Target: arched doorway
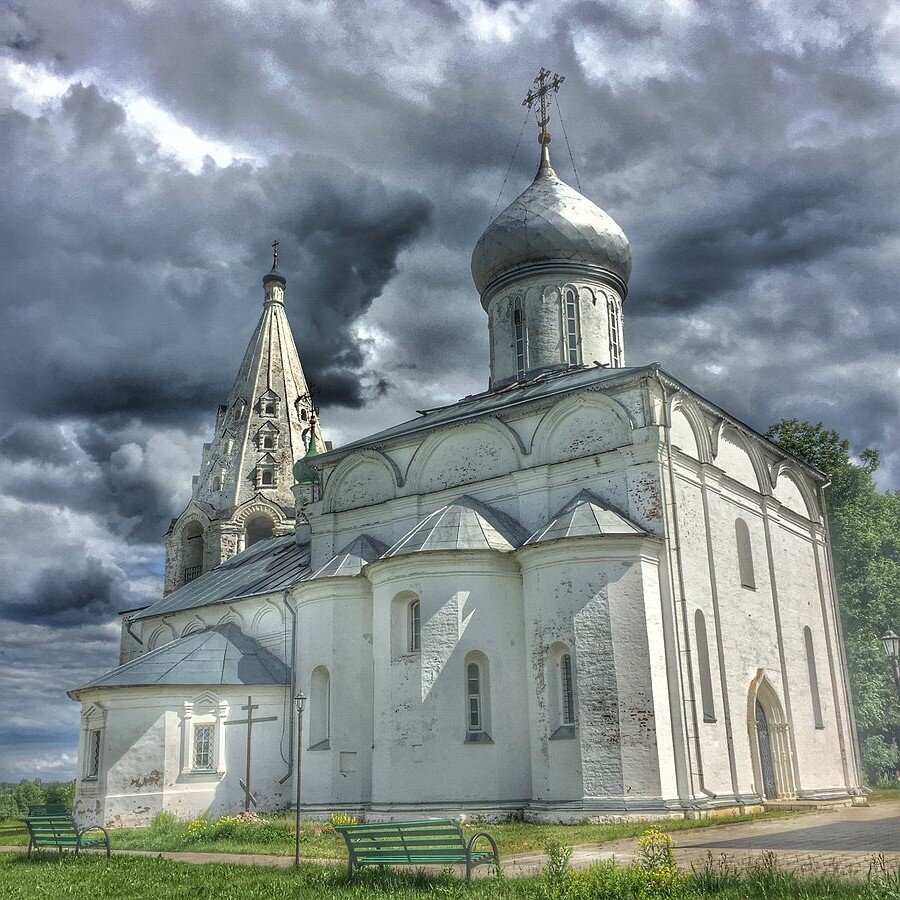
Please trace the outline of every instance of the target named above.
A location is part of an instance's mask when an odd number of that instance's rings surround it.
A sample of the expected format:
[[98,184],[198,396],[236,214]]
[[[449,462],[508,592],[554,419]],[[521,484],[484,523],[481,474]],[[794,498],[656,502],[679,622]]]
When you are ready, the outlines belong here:
[[774,688],[761,668],[751,684],[748,699],[748,727],[756,793],[768,800],[783,799],[795,795],[794,759],[793,742],[781,702]]
[[274,530],[274,524],[271,518],[265,515],[259,515],[247,522],[245,536],[244,547],[249,547],[258,542],[272,537]]
[[771,736],[767,716],[763,706],[758,699],[755,704],[755,719],[762,785],[762,792],[766,799],[773,799],[777,797],[778,793],[773,764]]

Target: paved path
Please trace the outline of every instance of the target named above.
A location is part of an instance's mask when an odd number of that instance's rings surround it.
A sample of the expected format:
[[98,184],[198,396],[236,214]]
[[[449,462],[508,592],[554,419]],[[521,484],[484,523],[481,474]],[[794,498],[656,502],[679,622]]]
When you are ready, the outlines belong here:
[[[891,801],[864,808],[851,808],[805,813],[795,817],[719,826],[672,833],[675,859],[684,870],[705,865],[744,867],[760,863],[768,850],[774,853],[779,867],[805,874],[865,875],[879,854],[888,868],[900,868],[900,801]],[[275,855],[113,850],[116,855],[151,856],[192,863],[228,863],[240,865],[292,866],[293,857]],[[586,868],[600,860],[615,860],[624,864],[635,863],[639,857],[635,838],[601,844],[576,846],[572,855],[573,868]],[[544,853],[532,852],[502,858],[507,875],[518,877],[537,874],[547,861]],[[25,847],[0,847],[0,852],[24,852]],[[336,860],[305,860],[321,864],[342,864]],[[487,866],[475,871],[481,878],[491,873]]]

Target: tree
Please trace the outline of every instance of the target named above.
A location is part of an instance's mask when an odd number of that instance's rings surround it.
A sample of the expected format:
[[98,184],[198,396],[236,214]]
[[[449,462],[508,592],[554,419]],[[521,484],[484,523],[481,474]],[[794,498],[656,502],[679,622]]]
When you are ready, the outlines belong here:
[[[832,482],[825,493],[832,538],[836,582],[843,624],[858,727],[863,738],[881,735],[896,745],[900,711],[893,679],[879,637],[889,629],[900,630],[900,492],[879,493],[872,477],[880,462],[877,450],[865,449],[853,459],[849,442],[834,430],[793,419],[784,419],[768,429],[767,436],[791,453],[827,474]],[[885,777],[889,770],[875,762],[886,754],[874,751],[878,741],[864,741],[864,748],[873,747],[873,753],[864,753],[869,778]]]

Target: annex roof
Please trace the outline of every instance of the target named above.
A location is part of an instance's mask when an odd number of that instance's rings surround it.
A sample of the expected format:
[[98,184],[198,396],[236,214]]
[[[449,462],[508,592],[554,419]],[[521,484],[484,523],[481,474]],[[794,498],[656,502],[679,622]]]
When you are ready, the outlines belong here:
[[362,534],[349,543],[312,575],[310,579],[341,576],[355,576],[360,574],[364,565],[382,556],[389,549],[387,544],[368,534]]
[[248,685],[289,684],[291,672],[284,663],[233,624],[224,624],[182,637],[103,674],[68,692],[70,698],[78,700],[80,692],[99,687],[126,687],[164,685]]
[[525,544],[530,545],[564,538],[588,536],[619,535],[645,535],[646,531],[622,514],[613,509],[594,493],[585,489],[568,502],[547,524],[528,538]]
[[137,613],[134,619],[142,619],[228,601],[249,596],[271,593],[284,590],[309,573],[309,544],[296,544],[295,535],[287,535],[260,541],[223,563]]
[[507,515],[467,495],[463,495],[457,500],[435,511],[425,518],[411,531],[394,544],[381,558],[388,558],[418,552],[453,550],[495,550],[506,552],[514,550],[526,540],[527,532],[522,525]]

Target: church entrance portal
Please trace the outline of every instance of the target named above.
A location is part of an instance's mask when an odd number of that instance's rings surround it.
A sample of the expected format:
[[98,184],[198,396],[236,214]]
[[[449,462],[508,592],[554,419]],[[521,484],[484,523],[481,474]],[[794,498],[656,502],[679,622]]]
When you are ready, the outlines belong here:
[[772,748],[768,720],[764,708],[758,699],[755,704],[755,717],[760,765],[763,783],[764,794],[767,799],[774,799],[777,795],[777,787],[775,777],[772,754]]

